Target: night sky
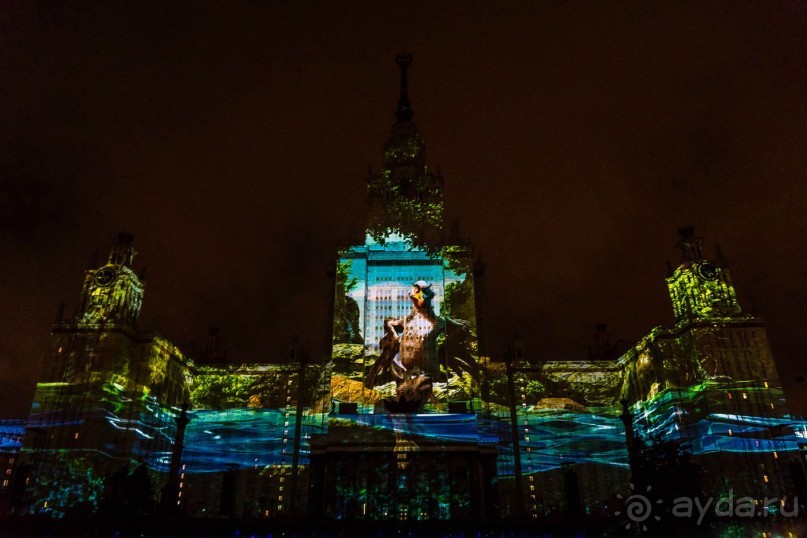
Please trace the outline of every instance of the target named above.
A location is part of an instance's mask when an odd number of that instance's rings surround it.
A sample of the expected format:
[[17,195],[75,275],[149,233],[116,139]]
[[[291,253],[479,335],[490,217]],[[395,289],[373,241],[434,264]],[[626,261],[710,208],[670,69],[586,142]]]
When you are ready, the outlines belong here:
[[314,359],[324,357],[332,282],[325,275],[339,245],[362,234],[366,216],[364,181],[369,167],[380,168],[382,146],[393,123],[399,82],[394,55],[404,48],[415,56],[408,76],[414,117],[427,146],[427,162],[445,176],[446,222],[459,216],[462,231],[487,263],[488,327],[495,357],[518,331],[529,355],[542,359],[584,359],[597,323],[607,323],[614,337],[634,342],[656,325],[671,325],[672,311],[665,284],[665,260],[676,261],[677,228],[691,223],[710,253],[717,242],[730,263],[741,306],[766,318],[773,350],[793,404],[807,386],[807,335],[807,186],[807,5],[799,2],[620,3],[584,2],[424,2],[150,3],[0,2],[0,354],[0,418],[26,415],[58,303],[64,299],[69,315],[77,305],[84,273],[95,256],[100,266],[120,230],[135,235],[136,267],[148,266],[141,329],[156,330],[178,344],[203,343],[209,326],[219,326],[232,362],[276,362],[295,333]]

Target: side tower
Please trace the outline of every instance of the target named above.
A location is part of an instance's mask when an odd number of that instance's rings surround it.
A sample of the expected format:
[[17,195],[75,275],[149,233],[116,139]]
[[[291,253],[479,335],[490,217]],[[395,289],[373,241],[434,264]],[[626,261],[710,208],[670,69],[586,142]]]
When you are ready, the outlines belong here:
[[84,327],[115,326],[132,330],[136,326],[143,298],[144,284],[131,268],[136,252],[133,246],[134,236],[122,232],[118,238],[118,243],[112,248],[106,265],[96,269],[91,269],[86,272],[85,280],[81,295],[80,304],[75,320]]
[[45,513],[58,517],[77,507],[93,510],[101,503],[105,480],[115,471],[132,463],[146,463],[160,480],[161,472],[167,470],[176,416],[181,404],[188,401],[189,365],[178,349],[159,335],[137,331],[137,322],[143,298],[144,284],[131,268],[135,254],[132,235],[121,233],[104,266],[87,270],[77,309],[73,318],[63,319],[63,306],[52,328],[49,346],[27,424],[21,455],[21,472],[27,473],[28,490],[15,508],[18,512]]
[[636,429],[644,434],[681,442],[703,468],[704,493],[720,497],[731,491],[757,499],[792,496],[793,484],[788,462],[798,454],[798,444],[762,319],[745,313],[738,302],[727,263],[717,246],[714,261],[704,257],[701,238],[696,236],[691,226],[679,229],[680,238],[676,245],[681,257],[679,265],[666,278],[676,323],[670,328],[657,327],[618,360],[623,368],[622,398],[635,405]]
[[692,349],[696,355],[692,357],[702,371],[701,375],[706,379],[725,376],[737,381],[750,381],[766,387],[781,387],[780,381],[768,342],[763,320],[743,312],[737,300],[728,265],[717,246],[714,262],[703,257],[703,239],[694,235],[694,227],[679,228],[680,239],[676,245],[682,261],[667,279],[675,320],[675,329],[683,335],[690,332]]

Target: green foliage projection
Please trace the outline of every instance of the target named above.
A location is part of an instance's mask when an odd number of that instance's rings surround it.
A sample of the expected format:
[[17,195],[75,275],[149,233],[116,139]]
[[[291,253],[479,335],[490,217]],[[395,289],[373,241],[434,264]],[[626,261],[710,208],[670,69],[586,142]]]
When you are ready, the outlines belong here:
[[358,379],[362,377],[363,373],[365,358],[365,352],[363,344],[335,344],[332,349],[332,359],[336,370]]
[[97,510],[104,487],[104,478],[98,471],[95,462],[88,458],[67,452],[54,453],[51,460],[39,466],[37,470],[37,477],[31,493],[38,507],[55,517],[63,517],[70,512],[93,512]]
[[367,232],[376,242],[383,245],[389,233],[397,233],[410,242],[413,246],[434,254],[439,251],[443,214],[443,200],[442,189],[437,178],[424,168],[413,177],[401,177],[388,170],[383,170],[375,177],[368,181],[368,190],[371,198],[380,201],[371,209]]
[[705,265],[715,267],[705,263],[680,266],[671,277],[667,279],[674,310],[676,321],[680,323],[694,319],[712,319],[736,316],[742,313],[736,297],[736,293],[725,269],[717,269],[714,277],[707,279],[700,275],[698,266]]
[[473,265],[470,248],[466,245],[446,245],[441,249],[441,254],[445,267],[458,275],[467,275],[470,277],[472,273]]
[[191,400],[193,408],[223,409],[229,407],[246,407],[255,380],[251,378],[209,370],[196,376],[193,388],[191,392]]
[[448,378],[444,388],[444,392],[440,390],[440,385],[435,386],[434,393],[438,400],[447,398],[451,400],[469,400],[477,397],[479,391],[476,381],[469,372],[463,372],[446,377]]
[[358,285],[357,277],[350,278],[351,260],[346,260],[337,264],[336,279],[336,289],[334,315],[334,327],[333,342],[343,344],[361,344],[363,340],[360,327],[360,312],[356,301],[348,295]]
[[[299,367],[295,365],[254,365],[250,369],[208,367],[200,368],[194,379],[194,385],[190,394],[192,407],[196,409],[210,409],[215,410],[233,408],[282,408],[296,405],[299,392]],[[310,365],[305,368],[305,380],[303,398],[303,406],[310,405],[323,369],[323,365]]]
[[[536,379],[528,379],[523,377],[514,379],[515,396],[518,401],[523,393],[526,397],[526,403],[533,405],[546,395],[546,390],[543,384]],[[506,375],[500,375],[488,380],[489,393],[490,401],[503,406],[510,406],[510,401],[508,391],[508,380]]]
[[443,302],[441,306],[441,314],[446,317],[454,319],[467,320],[469,329],[476,334],[476,321],[475,304],[473,292],[473,278],[469,275],[463,282],[451,282],[446,287]]
[[[143,288],[138,278],[128,267],[117,265],[108,265],[100,269],[89,273],[83,290],[81,300],[82,304],[77,321],[84,326],[95,326],[110,323],[124,323],[134,325],[141,309],[143,296]],[[106,275],[109,280],[99,284],[99,275]]]

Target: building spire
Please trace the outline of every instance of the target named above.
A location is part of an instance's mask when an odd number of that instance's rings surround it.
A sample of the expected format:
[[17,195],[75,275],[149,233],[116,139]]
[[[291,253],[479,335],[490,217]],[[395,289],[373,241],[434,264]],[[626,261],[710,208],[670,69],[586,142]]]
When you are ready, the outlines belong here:
[[702,244],[703,239],[695,236],[694,226],[685,226],[677,230],[680,236],[680,240],[676,245],[680,253],[683,262],[695,262],[703,260]]
[[414,115],[409,103],[407,71],[412,61],[412,55],[406,52],[395,55],[395,61],[400,69],[400,98],[395,115],[397,120],[392,126],[383,150],[383,166],[380,172],[369,177],[367,181],[370,216],[367,230],[370,237],[382,244],[392,231],[409,239],[415,247],[431,248],[442,243],[442,178],[428,170],[425,163],[425,146],[416,126],[411,120]]
[[400,96],[397,110],[395,115],[399,121],[410,121],[413,116],[413,112],[408,97],[407,68],[411,63],[413,58],[411,54],[404,51],[396,55],[395,60],[400,67],[401,72],[400,87]]
[[122,232],[118,234],[118,244],[112,248],[108,261],[108,264],[131,266],[134,256],[137,254],[132,245],[134,238],[133,234]]

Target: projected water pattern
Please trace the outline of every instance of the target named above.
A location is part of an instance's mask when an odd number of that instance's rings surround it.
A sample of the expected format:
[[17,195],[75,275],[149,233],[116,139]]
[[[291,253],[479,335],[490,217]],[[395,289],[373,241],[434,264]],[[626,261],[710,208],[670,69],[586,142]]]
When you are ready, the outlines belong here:
[[[687,390],[667,391],[649,404],[635,407],[635,428],[644,436],[660,435],[682,441],[693,455],[721,452],[795,452],[807,438],[807,421],[796,421],[787,417],[764,417],[721,412],[728,391],[749,388],[734,384],[730,386],[703,385]],[[189,473],[223,472],[235,468],[260,468],[270,465],[291,463],[296,409],[272,409],[244,408],[221,410],[194,410],[189,413],[191,420],[186,433],[183,461]],[[592,414],[525,407],[518,413],[522,468],[541,472],[555,469],[568,462],[590,463],[628,467],[623,424],[611,409],[592,409]],[[469,414],[438,414],[418,415],[418,421],[392,415],[341,415],[357,425],[402,432],[448,443],[481,441],[499,444],[499,476],[512,476],[513,466],[509,414],[502,412],[489,413],[482,410],[478,416]],[[170,447],[173,440],[175,411],[162,409],[151,399],[146,399],[138,418],[126,419],[107,409],[97,407],[80,416],[70,416],[58,411],[31,414],[27,427],[35,430],[63,428],[101,420],[115,430],[131,433],[136,438],[135,453],[155,470],[167,471],[171,458]],[[304,414],[302,423],[301,466],[309,463],[308,437],[327,432],[327,414]],[[20,447],[21,436],[14,435],[3,438],[3,449]],[[781,391],[757,389],[754,397],[781,398]],[[154,451],[156,444],[162,445],[163,450]],[[707,405],[715,412],[704,412]]]

